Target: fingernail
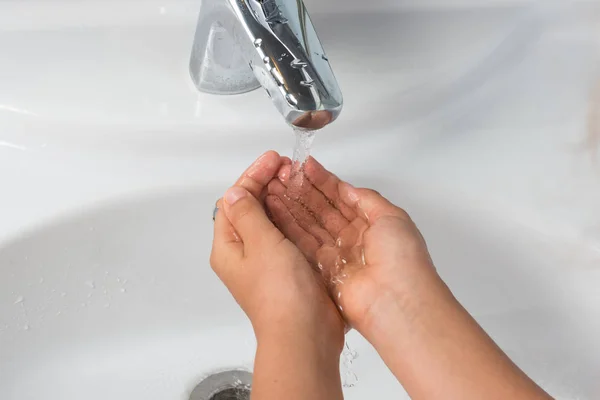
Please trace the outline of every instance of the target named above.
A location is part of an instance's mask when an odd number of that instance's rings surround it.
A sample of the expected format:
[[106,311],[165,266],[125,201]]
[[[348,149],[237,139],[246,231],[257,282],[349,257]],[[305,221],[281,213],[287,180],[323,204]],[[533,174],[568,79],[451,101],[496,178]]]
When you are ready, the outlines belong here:
[[227,190],[224,197],[226,204],[227,202],[230,206],[234,204],[239,200],[247,195],[248,193],[245,189],[237,186],[234,186]]
[[285,181],[287,177],[287,174],[285,170],[281,170],[278,175],[278,177],[281,181]]
[[252,175],[263,168],[262,164],[265,158],[272,152],[268,151],[260,156],[254,161],[252,165],[248,170],[246,174],[247,175]]
[[346,186],[346,191],[348,199],[352,202],[358,202],[359,198],[357,193],[356,192],[356,188],[350,184],[346,182],[342,183]]

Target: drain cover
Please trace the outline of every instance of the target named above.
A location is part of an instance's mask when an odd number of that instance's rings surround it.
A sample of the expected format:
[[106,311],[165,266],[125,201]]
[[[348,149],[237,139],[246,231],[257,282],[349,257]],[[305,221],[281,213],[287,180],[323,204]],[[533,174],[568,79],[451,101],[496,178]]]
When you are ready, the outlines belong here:
[[249,400],[250,396],[252,379],[252,374],[246,371],[240,370],[231,370],[217,373],[209,376],[203,380],[195,387],[190,396],[190,400]]
[[250,400],[250,389],[229,388],[215,394],[209,400]]

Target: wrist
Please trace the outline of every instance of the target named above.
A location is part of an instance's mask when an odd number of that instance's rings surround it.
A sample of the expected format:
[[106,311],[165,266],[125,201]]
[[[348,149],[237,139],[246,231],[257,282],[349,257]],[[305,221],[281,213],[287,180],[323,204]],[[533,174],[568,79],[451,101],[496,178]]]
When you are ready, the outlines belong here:
[[394,285],[388,286],[381,290],[378,296],[372,304],[360,325],[355,328],[370,342],[376,347],[391,341],[399,345],[410,340],[423,327],[425,320],[441,310],[459,304],[439,276],[435,274],[421,279],[409,288],[402,285]]
[[338,358],[342,350],[344,342],[344,335],[343,324],[341,321],[328,321],[326,318],[313,321],[290,315],[284,318],[265,321],[253,325],[258,346],[261,347],[287,347],[291,346],[300,347],[310,350],[316,353],[322,354],[328,358],[334,357]]
[[259,330],[255,330],[258,350],[264,350],[273,349],[277,351],[284,349],[288,352],[296,350],[308,357],[319,359],[324,363],[330,362],[337,367],[339,364],[339,359],[343,346],[344,341],[343,332],[340,336],[330,334],[324,331],[321,332],[313,329],[306,329],[306,327],[297,327],[285,326],[283,327],[271,327]]

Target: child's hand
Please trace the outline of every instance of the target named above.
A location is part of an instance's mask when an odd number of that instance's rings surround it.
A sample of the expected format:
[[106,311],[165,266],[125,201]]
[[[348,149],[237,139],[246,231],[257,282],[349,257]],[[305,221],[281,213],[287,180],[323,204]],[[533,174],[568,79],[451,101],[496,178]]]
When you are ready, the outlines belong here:
[[211,266],[227,287],[252,322],[258,341],[295,335],[317,338],[316,342],[323,343],[327,350],[339,354],[343,345],[344,324],[319,275],[309,264],[302,252],[279,231],[268,218],[261,200],[266,196],[266,186],[276,175],[282,164],[282,158],[275,152],[268,152],[259,158],[226,193],[218,204],[219,210],[216,215],[213,247],[211,255]]
[[290,187],[290,175],[291,165],[286,161],[279,173],[279,179],[270,183],[266,203],[275,223],[288,238],[299,247],[308,259],[323,272],[333,297],[348,323],[368,338],[375,328],[372,323],[382,316],[382,309],[389,309],[392,301],[409,318],[419,307],[419,303],[427,298],[427,293],[444,287],[431,262],[426,245],[420,233],[405,211],[393,205],[378,193],[368,189],[357,189],[342,181],[325,169],[314,159],[310,158],[305,165],[302,187]]

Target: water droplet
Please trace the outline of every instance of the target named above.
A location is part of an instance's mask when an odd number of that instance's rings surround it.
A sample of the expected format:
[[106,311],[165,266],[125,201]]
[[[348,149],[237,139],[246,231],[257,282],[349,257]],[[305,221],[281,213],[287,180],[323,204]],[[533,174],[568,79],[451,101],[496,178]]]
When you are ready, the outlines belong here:
[[31,328],[30,327],[27,323],[26,325],[24,325],[23,329],[27,331]]
[[290,65],[292,68],[299,69],[305,68],[307,65],[307,63],[299,59],[295,59],[291,61]]
[[329,59],[323,54],[322,53],[321,58],[325,61],[329,61]]
[[263,61],[265,64],[269,64],[271,62],[271,58],[267,56],[265,56],[264,58],[263,56]]
[[19,296],[15,299],[14,304],[19,304],[23,303],[24,299],[24,297],[23,296]]
[[57,311],[56,314],[56,316],[59,316],[63,313],[61,311]]
[[368,216],[367,212],[363,211],[364,216],[367,222],[369,222],[369,214]]
[[66,292],[61,292],[61,297],[64,297],[68,294]]
[[120,288],[119,292],[120,291],[121,293],[125,293],[128,291],[124,288]]
[[256,38],[254,41],[254,46],[256,47],[260,47],[262,44],[263,40],[260,38]]
[[358,377],[353,370],[352,365],[354,361],[358,358],[358,353],[350,347],[347,341],[346,342],[341,357],[342,383],[343,387],[348,388],[354,387],[358,381]]
[[93,280],[89,280],[85,282],[85,285],[92,289],[96,288],[95,287],[95,282]]

